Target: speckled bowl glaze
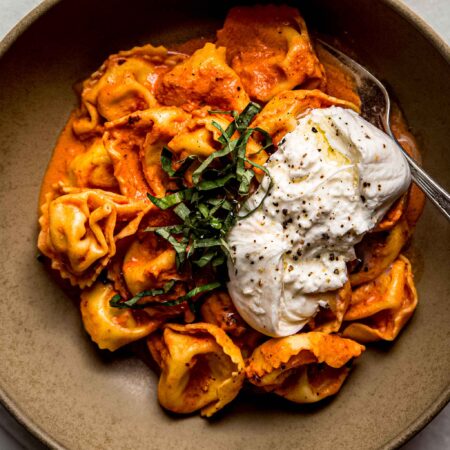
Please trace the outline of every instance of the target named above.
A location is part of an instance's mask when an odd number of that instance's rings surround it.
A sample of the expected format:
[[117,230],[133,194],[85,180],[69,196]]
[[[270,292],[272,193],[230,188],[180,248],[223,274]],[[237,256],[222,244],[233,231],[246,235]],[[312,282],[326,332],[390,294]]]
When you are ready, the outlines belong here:
[[[448,401],[450,368],[449,335],[450,311],[449,292],[450,226],[429,204],[416,232],[412,250],[420,299],[416,314],[394,345],[372,346],[358,362],[338,397],[314,406],[296,406],[268,396],[256,397],[244,394],[210,422],[195,415],[179,419],[163,412],[158,405],[156,393],[157,377],[143,362],[125,351],[112,355],[97,350],[83,331],[78,310],[36,260],[37,204],[39,186],[56,139],[76,101],[71,89],[74,82],[92,72],[109,53],[146,42],[167,44],[216,31],[233,2],[124,0],[47,0],[30,14],[0,43],[0,161],[1,243],[0,276],[2,291],[0,306],[0,397],[9,410],[35,435],[52,448],[83,449],[286,449],[357,449],[394,448],[405,442],[428,422]],[[425,168],[449,188],[450,158],[450,49],[398,0],[353,0],[298,2],[311,29],[346,40],[361,60],[385,80],[401,103],[411,126],[422,144]]]

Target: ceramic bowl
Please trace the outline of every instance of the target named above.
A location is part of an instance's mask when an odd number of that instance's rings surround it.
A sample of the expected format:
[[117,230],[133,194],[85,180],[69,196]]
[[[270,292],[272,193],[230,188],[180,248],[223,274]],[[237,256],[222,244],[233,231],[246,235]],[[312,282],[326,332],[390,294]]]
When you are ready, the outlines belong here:
[[[271,397],[243,395],[211,421],[195,416],[179,418],[164,413],[157,403],[155,374],[139,359],[124,350],[113,355],[98,351],[82,329],[79,311],[36,260],[37,202],[39,187],[56,139],[77,99],[72,91],[73,83],[95,70],[109,53],[144,43],[167,44],[202,35],[211,35],[219,27],[232,2],[128,0],[46,0],[26,18],[0,44],[0,183],[1,220],[0,225],[0,283],[2,290],[0,305],[0,397],[8,409],[35,435],[53,449],[274,449],[366,449],[398,447],[424,426],[448,402],[450,365],[449,338],[450,309],[449,294],[450,227],[444,218],[429,204],[417,229],[412,248],[420,301],[416,314],[394,345],[373,345],[358,362],[338,397],[310,407],[293,405]],[[450,49],[418,18],[396,0],[322,0],[293,3],[301,8],[309,26],[319,32],[345,40],[362,62],[384,79],[400,103],[423,150],[424,167],[449,188],[450,158]]]

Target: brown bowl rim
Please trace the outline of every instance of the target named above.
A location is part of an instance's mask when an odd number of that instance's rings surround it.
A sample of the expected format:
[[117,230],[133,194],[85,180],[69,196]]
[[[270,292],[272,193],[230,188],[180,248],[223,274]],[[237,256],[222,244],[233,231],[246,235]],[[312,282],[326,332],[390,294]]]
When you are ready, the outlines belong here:
[[[450,47],[434,29],[401,0],[377,0],[386,5],[414,26],[419,33],[430,42],[450,66]],[[450,401],[450,384],[429,407],[416,418],[411,424],[401,431],[393,438],[384,444],[383,448],[387,450],[396,449],[407,442],[426,426]],[[3,388],[0,388],[0,401],[11,415],[29,432],[43,443],[52,449],[59,450],[69,450],[60,444],[49,434],[32,421],[8,395]],[[62,0],[44,0],[34,8],[15,25],[0,42],[0,60],[18,38],[38,19]]]

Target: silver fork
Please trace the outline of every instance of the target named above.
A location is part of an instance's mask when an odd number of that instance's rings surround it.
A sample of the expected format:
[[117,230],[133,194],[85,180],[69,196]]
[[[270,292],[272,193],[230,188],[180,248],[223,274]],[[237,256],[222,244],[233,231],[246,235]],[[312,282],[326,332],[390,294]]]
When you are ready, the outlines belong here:
[[383,84],[372,74],[364,67],[348,56],[322,40],[318,39],[319,43],[346,68],[349,70],[354,77],[361,100],[361,116],[374,125],[383,130],[392,138],[403,153],[410,167],[411,175],[414,181],[445,216],[450,220],[450,196],[448,192],[428,175],[407,153],[402,147],[393,134],[390,125],[390,118],[391,104],[389,95]]

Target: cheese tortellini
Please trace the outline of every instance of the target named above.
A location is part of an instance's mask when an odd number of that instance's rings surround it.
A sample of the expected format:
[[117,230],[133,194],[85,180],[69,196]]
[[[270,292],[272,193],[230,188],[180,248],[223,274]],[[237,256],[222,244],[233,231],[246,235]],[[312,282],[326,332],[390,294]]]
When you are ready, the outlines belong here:
[[[424,207],[424,195],[415,185],[393,205],[381,222],[356,245],[356,259],[348,264],[349,281],[340,289],[324,293],[319,310],[299,334],[273,340],[250,327],[238,313],[226,288],[226,234],[247,195],[254,193],[268,169],[264,165],[286,134],[294,130],[300,117],[311,109],[338,106],[360,112],[361,102],[354,79],[320,46],[317,53],[300,12],[287,6],[268,5],[232,8],[215,41],[203,38],[167,48],[145,45],[111,55],[96,72],[77,86],[80,102],[61,133],[41,188],[38,248],[63,279],[67,279],[81,298],[80,307],[84,328],[100,349],[113,351],[144,338],[161,372],[158,387],[159,403],[167,410],[185,415],[196,411],[209,418],[237,396],[244,383],[253,385],[250,389],[274,393],[296,403],[312,403],[338,393],[348,374],[350,363],[364,351],[363,343],[395,339],[416,308],[417,298],[410,262],[401,254]],[[413,140],[395,106],[391,117],[394,132],[411,156],[419,157]]]
[[122,268],[123,275],[129,291],[133,296],[139,292],[156,288],[160,288],[166,283],[172,280],[182,280],[183,276],[178,273],[176,265],[176,253],[172,246],[152,233],[146,233],[146,237],[135,239],[128,249],[125,255]]
[[174,67],[171,71],[162,76],[157,87],[156,97],[162,104],[169,105],[182,106],[187,110],[192,110],[207,105],[218,109],[242,111],[250,100],[244,88],[240,79],[233,69],[227,65],[225,54],[227,50],[223,47],[217,47],[211,43],[207,43],[204,47],[198,50],[188,59]]
[[181,109],[176,107],[155,107],[129,115],[106,124],[106,131],[103,138],[106,149],[113,163],[114,174],[117,179],[122,194],[132,198],[146,200],[149,192],[159,197],[163,197],[170,184],[167,174],[162,169],[160,160],[162,148],[183,128],[190,116]]
[[185,127],[176,135],[174,136],[168,144],[168,148],[181,159],[185,158],[192,155],[205,158],[220,148],[219,140],[221,133],[219,129],[212,124],[213,120],[217,123],[225,130],[232,120],[232,117],[220,114],[209,114],[209,108],[203,108],[194,112],[192,118],[187,122]]
[[265,336],[248,326],[240,316],[232,302],[230,295],[226,292],[221,291],[217,291],[207,297],[204,301],[200,309],[202,320],[207,323],[214,324],[226,332],[240,349],[244,357],[248,357]]
[[365,236],[361,242],[356,246],[356,250],[361,259],[361,267],[355,272],[350,274],[350,281],[352,286],[357,286],[375,279],[379,275],[397,258],[410,236],[410,229],[405,219],[401,219],[391,230],[385,232],[371,233]]
[[164,326],[161,334],[155,333],[148,338],[148,346],[153,357],[162,370],[158,386],[158,396],[160,404],[165,408],[176,413],[189,413],[200,410],[202,416],[209,417],[233,400],[240,390],[244,381],[244,362],[240,351],[223,330],[212,324],[199,323],[184,325],[168,324]]
[[80,308],[84,327],[91,338],[100,348],[114,351],[123,346],[146,336],[152,332],[160,325],[160,321],[152,320],[144,313],[135,314],[129,309],[120,309],[112,307],[109,302],[117,293],[110,284],[105,284],[101,282],[97,282],[94,286],[83,291],[81,295],[81,299]]
[[360,286],[353,292],[350,306],[345,315],[344,320],[349,321],[348,325],[344,328],[343,335],[364,343],[380,340],[391,341],[395,339],[413,313],[417,305],[417,293],[414,285],[411,265],[408,259],[401,254],[385,271],[374,280]]
[[[425,201],[423,192],[413,183],[406,194],[398,200],[388,212],[373,232],[367,234],[355,248],[359,263],[354,268],[350,270],[350,281],[352,286],[357,286],[372,281],[387,269],[397,258],[402,250],[411,238],[416,224],[423,210]],[[413,154],[411,150],[408,151]]]
[[106,191],[62,187],[60,196],[54,197],[49,193],[47,197],[47,201],[42,208],[42,215],[39,220],[41,228],[38,240],[38,247],[41,252],[52,260],[52,268],[58,270],[63,278],[69,279],[71,283],[82,288],[91,285],[116,252],[116,241],[135,233],[148,207],[144,204],[132,201],[125,197]]
[[285,135],[295,129],[297,122],[299,116],[310,109],[319,108],[326,108],[332,106],[338,106],[355,110],[359,112],[358,107],[351,103],[328,95],[318,89],[312,90],[302,90],[284,91],[276,95],[272,99],[263,109],[253,123],[253,127],[260,127],[267,131],[272,137],[275,144],[278,144]]
[[157,102],[154,95],[155,83],[157,78],[183,59],[183,55],[170,55],[166,48],[159,46],[145,45],[110,56],[100,68],[82,84],[81,105],[73,125],[74,132],[78,135],[101,132],[103,120],[109,121],[117,119],[135,111],[155,106]]
[[327,333],[331,333],[338,332],[344,319],[344,316],[350,304],[352,296],[351,284],[348,281],[342,288],[335,292],[325,293],[321,294],[326,298],[328,304],[326,308],[320,308],[319,311],[308,324],[310,329]]
[[73,185],[79,187],[84,187],[114,190],[117,188],[117,181],[114,175],[114,169],[111,159],[104,146],[101,138],[96,138],[86,151],[78,155],[70,162],[69,169],[69,177]]
[[[185,125],[178,134],[175,135],[167,145],[168,149],[180,160],[190,156],[196,156],[202,158],[206,158],[220,148],[220,144],[219,139],[222,133],[213,123],[217,123],[224,131],[233,120],[232,115],[226,114],[211,114],[208,107],[207,107],[198,110],[193,113],[191,119]],[[268,155],[260,143],[251,136],[247,142],[246,155],[251,161],[261,165],[267,161]],[[260,173],[259,168],[254,172]]]
[[335,335],[318,332],[311,332],[298,334],[283,338],[271,339],[256,348],[251,357],[246,368],[246,374],[249,381],[267,392],[271,392],[297,403],[313,403],[335,394],[339,391],[349,372],[348,363],[354,358],[358,358],[365,348],[356,342]]
[[325,76],[323,68],[312,47],[306,25],[296,9],[285,6],[268,5],[255,7],[237,7],[230,10],[223,29],[218,31],[218,44],[227,47],[227,59],[240,78],[251,98],[263,102],[267,102],[275,95],[284,90],[292,89],[300,85],[306,85],[310,88],[325,85]]

